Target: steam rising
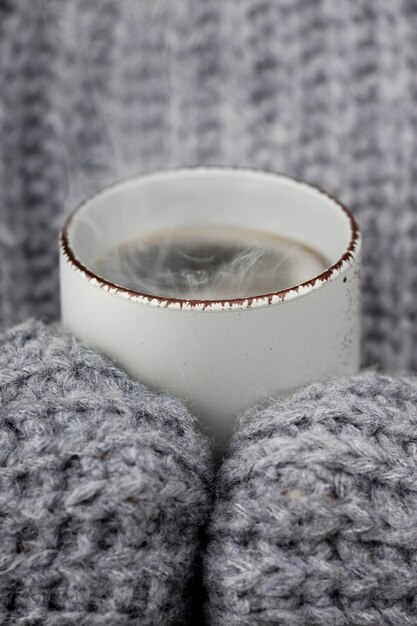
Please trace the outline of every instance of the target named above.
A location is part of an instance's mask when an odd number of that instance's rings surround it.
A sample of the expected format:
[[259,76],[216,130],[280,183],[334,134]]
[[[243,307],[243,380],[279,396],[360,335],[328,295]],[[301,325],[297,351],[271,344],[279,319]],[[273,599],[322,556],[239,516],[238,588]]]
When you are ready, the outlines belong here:
[[274,292],[294,286],[319,274],[328,266],[328,262],[317,252],[300,243],[265,232],[246,229],[206,227],[208,228],[172,230],[128,242],[95,262],[92,268],[98,275],[120,286],[154,296],[192,300],[218,300],[250,297]]

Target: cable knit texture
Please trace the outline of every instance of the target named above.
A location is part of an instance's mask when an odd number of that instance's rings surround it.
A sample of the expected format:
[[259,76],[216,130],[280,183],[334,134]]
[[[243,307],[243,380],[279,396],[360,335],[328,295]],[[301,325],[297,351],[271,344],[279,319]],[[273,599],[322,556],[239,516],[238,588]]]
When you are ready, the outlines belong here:
[[57,318],[58,310],[56,234],[65,214],[76,201],[116,178],[158,168],[184,164],[226,164],[254,166],[287,172],[323,186],[340,197],[356,212],[364,232],[364,362],[394,373],[417,368],[416,282],[417,278],[417,11],[415,0],[355,0],[241,0],[237,1],[211,0],[59,0],[0,0],[0,320],[11,324],[30,315]]
[[184,625],[191,600],[189,586],[194,571],[200,531],[210,506],[209,490],[211,475],[208,446],[195,432],[193,419],[180,403],[168,397],[157,395],[131,380],[113,364],[69,338],[38,323],[28,322],[0,336],[0,624],[7,626],[124,626]]
[[248,414],[235,434],[228,457],[220,471],[217,483],[217,497],[206,558],[206,582],[209,596],[208,609],[211,626],[261,626],[269,624],[291,626],[409,626],[417,624],[417,379],[393,379],[379,375],[369,374],[361,377],[314,385],[285,401]]

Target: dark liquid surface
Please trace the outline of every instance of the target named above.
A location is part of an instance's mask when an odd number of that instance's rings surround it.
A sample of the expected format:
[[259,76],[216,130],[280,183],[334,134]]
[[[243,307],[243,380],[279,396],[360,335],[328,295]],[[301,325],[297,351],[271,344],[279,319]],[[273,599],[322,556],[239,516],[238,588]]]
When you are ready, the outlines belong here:
[[243,298],[275,292],[286,289],[306,281],[321,273],[329,266],[329,262],[318,252],[298,242],[265,232],[248,229],[210,227],[204,228],[166,231],[140,239],[133,240],[111,251],[107,255],[96,260],[92,268],[101,277],[123,287],[151,295],[170,298],[204,300],[213,300]]

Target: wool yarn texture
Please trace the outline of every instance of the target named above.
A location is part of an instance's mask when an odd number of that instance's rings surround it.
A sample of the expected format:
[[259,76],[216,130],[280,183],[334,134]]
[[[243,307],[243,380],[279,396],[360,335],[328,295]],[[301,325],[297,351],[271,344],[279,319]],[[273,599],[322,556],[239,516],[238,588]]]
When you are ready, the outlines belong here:
[[193,419],[179,401],[155,393],[134,382],[111,362],[54,329],[32,320],[0,334],[0,622],[4,626],[163,626],[186,624],[190,609],[190,585],[195,572],[200,533],[210,509],[211,462],[208,444],[196,432]]
[[[391,376],[417,370],[417,6],[415,0],[315,0],[17,0],[0,0],[0,325],[9,328],[33,315],[52,322],[59,317],[57,233],[69,211],[81,200],[117,179],[160,168],[213,164],[261,168],[290,174],[325,188],[352,209],[363,231],[363,363]],[[146,390],[105,359],[36,321],[0,334],[0,619],[8,626],[36,626],[185,624],[200,532],[210,509],[211,466],[207,444],[196,435],[192,418],[179,403]],[[417,624],[416,606],[415,381],[369,375],[312,387],[286,401],[255,412],[241,424],[220,474],[206,557],[206,610],[212,624],[248,624],[398,626]]]
[[220,470],[217,480],[217,498],[210,528],[206,555],[207,621],[212,626],[405,626],[417,625],[417,379],[391,379],[381,375],[367,375],[311,386],[285,401],[248,414],[234,436],[227,459]]
[[66,215],[81,199],[114,180],[142,172],[182,165],[211,164],[239,165],[285,172],[319,185],[343,200],[354,212],[364,232],[364,312],[363,345],[364,363],[394,374],[417,368],[416,279],[417,237],[417,37],[417,9],[415,1],[323,0],[122,0],[2,0],[0,10],[0,321],[11,325],[31,315],[55,320],[59,314],[57,233]]

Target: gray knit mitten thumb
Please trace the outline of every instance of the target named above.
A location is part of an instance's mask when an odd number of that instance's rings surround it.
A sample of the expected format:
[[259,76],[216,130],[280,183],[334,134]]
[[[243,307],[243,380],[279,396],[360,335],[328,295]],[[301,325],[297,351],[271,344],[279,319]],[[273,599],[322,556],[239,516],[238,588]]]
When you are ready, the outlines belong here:
[[109,361],[55,330],[36,322],[29,322],[0,335],[0,623],[10,626],[138,626],[185,624],[190,595],[188,587],[195,567],[199,532],[209,512],[210,456],[208,445],[196,433],[191,416],[179,402],[165,396],[159,396],[133,381]]
[[409,626],[417,624],[417,381],[369,374],[355,378],[314,385],[287,400],[247,415],[233,439],[228,458],[219,472],[215,509],[210,529],[206,561],[207,610],[211,626]]

